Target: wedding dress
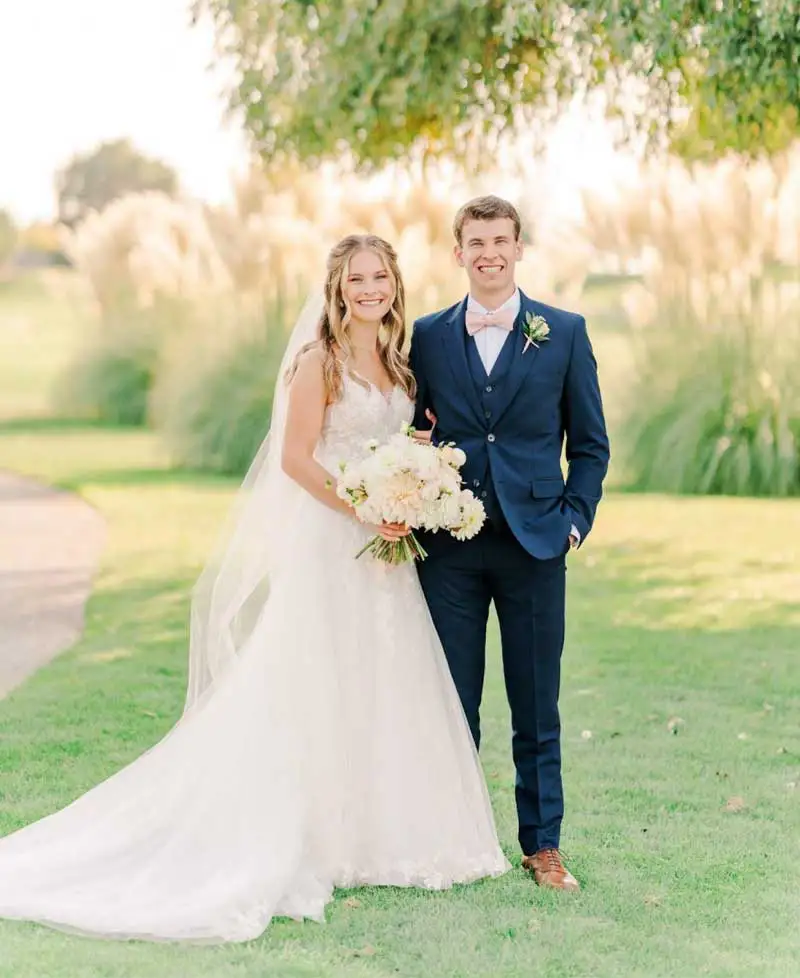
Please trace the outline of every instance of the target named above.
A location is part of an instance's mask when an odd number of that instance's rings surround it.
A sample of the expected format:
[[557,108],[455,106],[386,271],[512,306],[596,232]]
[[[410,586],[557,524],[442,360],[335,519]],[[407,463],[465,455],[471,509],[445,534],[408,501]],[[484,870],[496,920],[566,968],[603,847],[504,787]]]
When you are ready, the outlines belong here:
[[[370,884],[437,889],[503,873],[509,866],[498,844],[491,808],[474,746],[413,566],[387,566],[368,556],[353,559],[369,537],[365,527],[299,491],[287,531],[291,542],[271,569],[268,594],[241,650],[189,705],[181,720],[155,747],[62,810],[0,840],[0,917],[37,921],[59,929],[108,938],[210,942],[243,941],[259,936],[274,916],[321,919],[334,888]],[[399,387],[387,396],[345,374],[342,399],[328,408],[316,458],[330,471],[364,452],[368,439],[385,439],[412,417],[412,404]]]

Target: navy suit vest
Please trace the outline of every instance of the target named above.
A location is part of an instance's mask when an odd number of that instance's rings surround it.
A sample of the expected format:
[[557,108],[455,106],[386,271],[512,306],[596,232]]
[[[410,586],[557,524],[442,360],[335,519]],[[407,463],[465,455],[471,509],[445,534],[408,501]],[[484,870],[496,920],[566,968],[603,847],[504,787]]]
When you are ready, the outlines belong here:
[[[481,402],[483,414],[487,428],[491,427],[497,404],[501,402],[502,391],[513,357],[514,348],[513,333],[509,333],[491,370],[488,374],[483,364],[474,339],[464,330],[464,339],[470,372]],[[468,487],[482,500],[489,520],[498,525],[505,522],[493,481],[488,453],[485,453],[485,466],[480,477],[476,477]]]

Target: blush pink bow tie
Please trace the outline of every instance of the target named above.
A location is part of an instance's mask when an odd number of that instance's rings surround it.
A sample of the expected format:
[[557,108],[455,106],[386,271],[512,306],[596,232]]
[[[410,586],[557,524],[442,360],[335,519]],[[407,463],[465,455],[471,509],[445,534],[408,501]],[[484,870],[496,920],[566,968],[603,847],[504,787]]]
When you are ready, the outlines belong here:
[[491,326],[499,327],[509,332],[513,329],[516,316],[513,309],[501,309],[481,314],[472,310],[466,310],[466,328],[469,335],[473,336],[485,328]]

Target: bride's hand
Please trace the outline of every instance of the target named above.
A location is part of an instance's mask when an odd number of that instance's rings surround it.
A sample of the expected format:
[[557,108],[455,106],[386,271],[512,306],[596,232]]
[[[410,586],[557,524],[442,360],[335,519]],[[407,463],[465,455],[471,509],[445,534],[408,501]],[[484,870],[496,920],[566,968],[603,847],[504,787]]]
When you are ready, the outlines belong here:
[[364,522],[363,524],[368,530],[380,536],[385,540],[393,542],[407,536],[411,533],[411,529],[405,524],[390,523],[374,524]]
[[428,420],[432,422],[432,426],[430,430],[424,431],[415,430],[413,434],[413,438],[418,441],[426,443],[430,443],[432,439],[433,431],[437,423],[437,416],[433,414],[433,412],[426,408],[425,415]]

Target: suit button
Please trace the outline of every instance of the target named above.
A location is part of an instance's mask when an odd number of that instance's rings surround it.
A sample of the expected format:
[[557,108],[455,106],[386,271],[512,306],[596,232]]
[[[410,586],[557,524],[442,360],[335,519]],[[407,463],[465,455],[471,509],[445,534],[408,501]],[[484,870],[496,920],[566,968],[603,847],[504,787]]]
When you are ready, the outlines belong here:
[[484,413],[484,417],[488,420],[492,417],[492,412],[488,410],[487,409]]
[[495,440],[495,436],[493,433],[489,433],[491,434],[488,434],[487,439],[489,443],[494,443],[496,439]]
[[474,479],[476,480],[473,480],[473,487],[476,488],[480,487],[480,482],[478,479]]
[[489,385],[485,387],[485,391],[486,393],[490,393],[493,391],[493,387],[490,385]]
[[488,494],[486,490],[483,490],[480,494],[481,498],[486,498]]

